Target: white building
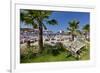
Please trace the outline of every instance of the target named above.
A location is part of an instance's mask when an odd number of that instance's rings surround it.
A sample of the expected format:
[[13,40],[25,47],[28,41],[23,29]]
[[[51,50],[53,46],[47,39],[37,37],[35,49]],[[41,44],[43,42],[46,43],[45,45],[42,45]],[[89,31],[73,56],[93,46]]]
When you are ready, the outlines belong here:
[[[59,32],[55,33],[51,31],[47,30],[43,30],[43,41],[48,42],[55,42],[56,41],[57,42],[64,41],[68,40],[71,36],[66,33],[65,32],[60,30]],[[27,41],[28,40],[33,41],[34,42],[38,40],[38,29],[33,29],[35,30],[28,28],[21,28],[20,31],[20,42],[23,43]]]

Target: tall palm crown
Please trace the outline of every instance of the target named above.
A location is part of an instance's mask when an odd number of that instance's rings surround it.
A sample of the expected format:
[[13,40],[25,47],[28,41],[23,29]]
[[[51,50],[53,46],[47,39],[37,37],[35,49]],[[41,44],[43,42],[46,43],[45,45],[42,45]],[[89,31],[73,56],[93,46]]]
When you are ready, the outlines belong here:
[[87,24],[83,27],[83,31],[88,32],[90,31],[90,26],[91,25]]
[[72,36],[72,41],[74,41],[74,37],[76,36],[79,26],[79,23],[81,23],[77,20],[73,20],[69,21],[68,25],[69,23],[69,27],[66,29],[69,30]]
[[88,38],[90,30],[90,26],[91,25],[87,24],[83,27],[83,32],[85,36],[86,40]]
[[23,8],[20,12],[20,19],[21,21],[26,23],[28,25],[32,25],[34,29],[35,28],[38,28],[40,21],[41,23],[42,24],[44,29],[47,29],[44,23],[45,22],[48,24],[54,25],[57,24],[57,21],[53,19],[51,20],[50,21],[49,16],[53,13],[51,11],[47,11],[33,10],[23,10]]
[[45,22],[47,24],[56,25],[57,23],[58,22],[54,19],[50,19],[49,16],[53,13],[51,11],[47,11],[35,10],[30,10],[24,9],[26,10],[20,10],[20,20],[28,25],[33,25],[31,26],[35,29],[36,28],[38,28],[39,32],[39,39],[38,37],[39,49],[42,50],[43,48],[43,28],[46,29],[48,28],[46,27]]

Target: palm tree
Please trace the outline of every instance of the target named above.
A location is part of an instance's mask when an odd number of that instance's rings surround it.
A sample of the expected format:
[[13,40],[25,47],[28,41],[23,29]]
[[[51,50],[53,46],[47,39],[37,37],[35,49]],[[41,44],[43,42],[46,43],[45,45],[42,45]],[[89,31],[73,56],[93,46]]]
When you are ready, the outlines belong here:
[[77,20],[73,20],[69,21],[68,25],[69,23],[69,27],[66,29],[70,31],[70,33],[72,36],[71,40],[74,41],[74,39],[77,33],[79,27],[79,23],[81,23]]
[[32,25],[33,27],[33,29],[38,28],[39,33],[38,34],[39,38],[38,39],[39,48],[42,53],[43,47],[43,29],[47,30],[45,29],[47,29],[45,25],[46,24],[56,25],[57,23],[58,22],[54,19],[50,19],[49,16],[53,13],[51,11],[47,11],[37,10],[29,10],[23,9],[25,10],[20,10],[20,20],[28,25]]
[[83,27],[83,33],[85,36],[86,40],[88,40],[90,30],[90,26],[91,25],[87,24]]

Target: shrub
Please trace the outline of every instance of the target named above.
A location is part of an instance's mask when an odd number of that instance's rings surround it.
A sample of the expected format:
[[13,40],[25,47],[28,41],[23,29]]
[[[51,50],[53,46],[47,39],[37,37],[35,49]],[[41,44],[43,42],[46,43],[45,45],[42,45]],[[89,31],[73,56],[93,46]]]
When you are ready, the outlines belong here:
[[27,55],[25,54],[21,54],[20,57],[21,60],[23,60],[27,58]]
[[49,44],[44,44],[44,49],[42,53],[43,55],[50,54],[54,55],[54,56],[58,54],[58,50],[56,46],[53,46]]
[[52,52],[53,56],[56,56],[61,53],[60,52],[56,47],[52,49]]
[[20,53],[20,59],[23,60],[34,58],[37,56],[38,52],[38,49],[37,51],[36,46],[33,46],[31,47],[23,49],[25,48],[21,48]]
[[44,44],[44,47],[43,54],[52,54],[54,56],[58,55],[59,53],[65,51],[65,49],[62,43],[57,43],[53,46],[49,44]]
[[53,46],[48,44],[44,44],[44,49],[42,53],[43,54],[51,54],[52,52],[52,50]]
[[61,42],[57,42],[59,43],[55,43],[57,44],[55,45],[58,50],[63,52],[64,50],[65,52],[65,48]]

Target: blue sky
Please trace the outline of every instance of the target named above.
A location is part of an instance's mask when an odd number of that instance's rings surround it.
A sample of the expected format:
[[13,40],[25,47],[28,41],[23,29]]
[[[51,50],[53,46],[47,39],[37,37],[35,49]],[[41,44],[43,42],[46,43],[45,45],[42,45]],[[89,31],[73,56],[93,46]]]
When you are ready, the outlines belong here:
[[[51,13],[53,14],[50,15],[50,19],[56,19],[58,21],[58,25],[53,26],[51,25],[46,24],[46,25],[48,29],[48,30],[52,30],[53,32],[57,32],[61,30],[66,31],[67,31],[67,27],[69,26],[68,22],[71,20],[76,19],[74,20],[79,20],[80,21],[79,28],[80,26],[80,30],[85,24],[90,24],[90,13],[86,12],[70,12],[66,11],[66,12],[59,11],[55,11]],[[27,27],[25,28],[30,27],[32,26],[26,26],[21,24],[21,27]]]

